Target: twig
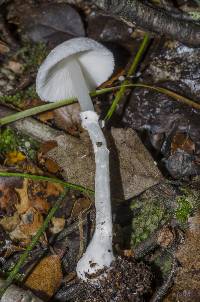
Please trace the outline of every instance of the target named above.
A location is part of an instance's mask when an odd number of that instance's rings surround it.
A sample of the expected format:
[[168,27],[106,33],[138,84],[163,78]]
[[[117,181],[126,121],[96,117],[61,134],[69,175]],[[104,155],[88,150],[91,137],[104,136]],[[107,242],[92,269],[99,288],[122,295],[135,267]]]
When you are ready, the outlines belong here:
[[[136,71],[144,53],[148,45],[150,40],[148,34],[145,34],[142,42],[133,61],[129,70],[128,71],[127,76],[129,77],[135,74]],[[126,79],[123,83],[122,85],[123,85],[120,89],[116,94],[115,98],[111,106],[106,115],[105,120],[109,120],[115,111],[119,102],[120,102],[127,88],[125,85],[130,84],[130,81]]]
[[177,260],[174,254],[172,254],[172,264],[170,272],[166,279],[163,283],[161,287],[157,289],[155,293],[151,299],[150,298],[150,302],[159,302],[163,301],[163,299],[166,294],[172,285],[173,283],[174,278],[177,272],[178,264]]
[[26,173],[7,172],[4,172],[0,171],[0,176],[5,177],[17,177],[31,179],[37,181],[46,181],[63,185],[66,189],[70,189],[84,193],[91,194],[89,195],[94,195],[94,191],[79,185],[78,185],[68,182],[63,181],[57,178],[52,178],[44,176],[28,174]]
[[130,22],[135,23],[143,28],[162,34],[168,35],[177,40],[185,44],[195,47],[200,47],[200,26],[191,21],[181,20],[174,16],[170,15],[170,13],[163,9],[151,6],[147,3],[142,1],[136,0],[111,0],[95,0],[94,3],[98,6],[112,14],[120,17]]
[[0,290],[0,297],[2,297],[2,296],[6,290],[12,283],[16,276],[20,270],[20,269],[28,257],[31,250],[35,247],[41,236],[45,231],[54,215],[59,208],[62,201],[66,195],[68,189],[66,188],[65,187],[63,192],[58,198],[54,205],[49,212],[43,224],[39,229],[36,234],[33,238],[31,242],[27,247],[25,251],[20,257],[18,261],[10,273],[3,286]]

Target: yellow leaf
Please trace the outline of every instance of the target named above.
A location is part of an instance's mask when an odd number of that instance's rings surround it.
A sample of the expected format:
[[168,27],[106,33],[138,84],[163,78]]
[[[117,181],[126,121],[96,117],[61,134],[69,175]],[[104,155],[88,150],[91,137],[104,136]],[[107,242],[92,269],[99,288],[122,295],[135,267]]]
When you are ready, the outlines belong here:
[[19,162],[23,161],[27,158],[26,157],[22,152],[16,151],[12,151],[14,152],[10,152],[6,154],[6,160],[7,164],[15,164]]

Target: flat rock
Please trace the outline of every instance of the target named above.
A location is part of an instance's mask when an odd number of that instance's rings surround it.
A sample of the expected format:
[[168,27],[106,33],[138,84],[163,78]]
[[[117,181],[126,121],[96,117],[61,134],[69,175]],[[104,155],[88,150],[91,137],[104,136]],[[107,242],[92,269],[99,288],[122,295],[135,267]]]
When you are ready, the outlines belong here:
[[[110,151],[110,164],[111,186],[112,197],[118,199],[128,199],[139,194],[152,186],[157,184],[162,180],[162,176],[155,164],[151,156],[142,143],[134,130],[130,129],[121,129],[113,128],[106,134],[109,149]],[[95,167],[94,156],[91,143],[86,132],[84,132],[80,140],[74,137],[67,142],[64,142],[62,136],[56,138],[58,146],[48,152],[47,155],[57,163],[63,170],[63,176],[67,181],[78,184],[91,189],[94,189],[94,177]]]

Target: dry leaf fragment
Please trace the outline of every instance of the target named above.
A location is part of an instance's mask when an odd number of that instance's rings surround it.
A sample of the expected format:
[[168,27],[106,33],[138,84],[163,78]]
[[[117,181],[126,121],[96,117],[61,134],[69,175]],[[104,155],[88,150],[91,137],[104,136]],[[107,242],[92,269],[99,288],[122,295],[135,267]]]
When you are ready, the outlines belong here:
[[0,208],[1,214],[9,215],[13,215],[13,214],[15,211],[15,207],[17,203],[18,199],[16,192],[8,185],[1,183],[0,186]]
[[10,233],[10,238],[15,241],[20,241],[21,244],[28,244],[33,236],[34,236],[43,223],[43,218],[42,214],[37,211],[37,210],[33,208],[29,208],[28,211],[21,216],[21,221],[19,225]]
[[22,152],[18,151],[13,151],[6,154],[6,163],[10,165],[14,164],[18,164],[17,163],[25,160],[26,158],[26,157]]
[[20,63],[13,60],[11,60],[7,63],[9,64],[5,67],[11,70],[12,71],[17,74],[21,74],[23,70],[22,67],[23,69],[23,65]]
[[5,54],[9,52],[11,50],[9,48],[4,42],[0,41],[0,54]]
[[62,272],[61,265],[60,257],[56,255],[52,255],[46,257],[40,261],[33,271],[26,280],[25,285],[31,289],[33,291],[40,292],[43,296],[44,297],[49,298],[53,296],[53,295],[60,286],[63,276]]
[[23,185],[23,187],[19,189],[15,189],[15,191],[19,194],[20,200],[21,201],[17,204],[15,206],[19,214],[22,214],[26,212],[31,206],[31,201],[29,200],[28,191],[28,179],[25,179]]
[[52,225],[53,225],[50,229],[50,231],[54,234],[56,234],[62,231],[65,225],[65,220],[66,219],[62,218],[53,217],[51,221]]
[[172,155],[174,153],[179,149],[183,150],[190,154],[193,154],[195,150],[195,144],[190,138],[187,134],[183,133],[176,133],[172,140],[171,147],[171,151]]
[[43,113],[42,113],[38,115],[40,121],[45,122],[46,122],[53,119],[54,115],[52,111],[48,111]]
[[10,232],[14,230],[20,222],[20,218],[18,213],[16,211],[13,216],[7,216],[0,219],[0,224],[3,228],[5,231]]
[[74,219],[78,218],[78,216],[82,214],[88,210],[91,206],[92,202],[90,199],[86,198],[80,198],[76,200],[73,207],[71,214],[71,218],[76,218]]

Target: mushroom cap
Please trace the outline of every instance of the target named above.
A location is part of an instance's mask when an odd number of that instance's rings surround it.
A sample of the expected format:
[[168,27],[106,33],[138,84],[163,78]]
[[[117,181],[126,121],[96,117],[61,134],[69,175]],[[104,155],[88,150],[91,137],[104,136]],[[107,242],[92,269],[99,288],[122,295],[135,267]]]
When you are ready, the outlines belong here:
[[76,92],[74,88],[72,80],[70,78],[70,67],[73,60],[77,60],[81,69],[88,91],[92,91],[108,79],[112,73],[114,68],[114,58],[112,53],[105,47],[101,44],[89,38],[74,38],[59,45],[52,50],[39,68],[36,79],[36,90],[41,99],[45,101],[54,102],[60,100],[76,97]]

